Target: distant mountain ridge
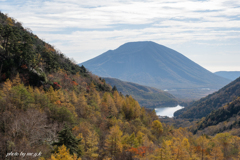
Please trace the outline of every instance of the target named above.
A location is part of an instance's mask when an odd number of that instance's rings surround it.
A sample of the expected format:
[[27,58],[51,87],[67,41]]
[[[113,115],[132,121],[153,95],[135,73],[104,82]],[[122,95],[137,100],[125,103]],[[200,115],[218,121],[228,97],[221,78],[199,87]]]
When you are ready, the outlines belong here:
[[240,71],[219,71],[214,73],[217,75],[228,79],[233,80],[238,79],[236,78],[240,77]]
[[131,42],[124,44],[118,48],[114,50],[110,50],[96,57],[79,65],[83,65],[89,70],[93,73],[102,77],[107,77],[116,78],[121,80],[140,84],[153,87],[164,90],[167,89],[175,89],[198,88],[213,88],[218,89],[230,82],[229,80],[218,76],[210,72],[194,62],[189,59],[178,52],[159,44],[149,41],[145,41],[141,42]]
[[139,102],[140,105],[146,107],[144,108],[148,108],[167,107],[172,107],[177,105],[178,103],[177,99],[172,95],[167,92],[163,91],[159,89],[154,88],[140,85],[135,83],[129,82],[125,82],[118,79],[112,78],[104,78],[106,82],[112,86],[116,86],[118,91],[122,93],[124,95],[130,95]]

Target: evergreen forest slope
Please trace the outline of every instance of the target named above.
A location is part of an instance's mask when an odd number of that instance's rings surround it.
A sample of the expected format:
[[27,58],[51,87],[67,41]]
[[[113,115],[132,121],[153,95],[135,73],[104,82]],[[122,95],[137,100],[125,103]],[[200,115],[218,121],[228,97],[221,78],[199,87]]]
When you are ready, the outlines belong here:
[[106,82],[112,86],[112,87],[116,86],[119,92],[120,92],[124,95],[130,95],[139,102],[140,105],[145,107],[148,108],[155,108],[167,106],[170,107],[176,106],[178,103],[177,99],[172,95],[167,92],[163,91],[159,89],[154,88],[140,85],[135,83],[130,82],[126,82],[113,78],[104,78]]
[[36,86],[40,86],[48,82],[46,74],[58,71],[60,68],[72,74],[78,73],[87,77],[86,70],[83,66],[79,67],[79,66],[71,62],[69,58],[65,57],[64,54],[54,48],[54,47],[38,38],[38,36],[33,34],[31,30],[23,28],[21,24],[12,18],[6,16],[0,12],[0,81],[9,78],[13,78],[18,71],[21,77],[25,79],[27,83]]
[[240,94],[240,78],[237,79],[224,87],[218,91],[203,98],[191,104],[190,106],[186,107],[185,108],[174,113],[174,115],[180,118],[198,119],[206,116],[212,112],[212,111],[216,110],[221,107],[231,102],[237,98]]
[[214,134],[226,131],[230,131],[230,130],[236,135],[240,136],[240,111],[240,97],[237,98],[231,102],[226,104],[226,105],[212,112],[200,121],[197,124],[197,125],[192,128],[193,132],[199,134],[203,134],[214,135]]
[[[14,160],[23,159],[30,160],[34,159],[45,160],[82,160],[110,159],[121,160],[160,159],[163,157],[166,159],[182,159],[186,160],[195,159],[237,159],[240,151],[240,138],[229,133],[220,133],[215,136],[195,136],[185,128],[180,128],[176,129],[172,127],[160,122],[154,110],[150,110],[140,107],[139,103],[131,96],[124,96],[107,84],[104,79],[90,73],[82,66],[80,67],[72,62],[59,51],[49,44],[41,40],[29,30],[25,29],[21,24],[12,18],[0,12],[0,101],[0,159],[9,159]],[[18,153],[30,153],[24,157]]]

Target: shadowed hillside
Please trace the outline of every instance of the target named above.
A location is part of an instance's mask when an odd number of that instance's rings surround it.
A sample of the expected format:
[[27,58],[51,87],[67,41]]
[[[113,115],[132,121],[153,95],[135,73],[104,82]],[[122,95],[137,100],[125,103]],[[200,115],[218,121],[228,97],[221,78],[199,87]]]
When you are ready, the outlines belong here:
[[195,102],[189,106],[183,109],[176,112],[175,113],[174,115],[179,117],[180,118],[201,118],[206,116],[211,112],[214,110],[215,110],[234,100],[234,99],[240,95],[240,78],[237,79],[224,87],[218,91],[210,95]]
[[193,129],[192,127],[193,132],[198,134],[200,135],[204,133],[209,135],[213,135],[217,133],[231,130],[234,132],[238,131],[238,137],[240,134],[239,132],[240,128],[239,129],[240,121],[240,96],[233,101],[220,108],[219,109],[212,112],[200,121],[197,124]]

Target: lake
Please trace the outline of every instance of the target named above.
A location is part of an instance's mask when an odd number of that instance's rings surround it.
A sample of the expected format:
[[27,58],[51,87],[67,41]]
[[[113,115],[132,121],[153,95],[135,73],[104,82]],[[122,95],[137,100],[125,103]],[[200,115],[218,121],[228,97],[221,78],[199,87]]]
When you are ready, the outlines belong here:
[[181,109],[185,107],[178,105],[175,107],[167,107],[159,108],[155,108],[156,114],[159,116],[167,116],[171,118],[174,116],[175,115],[173,115],[175,111],[176,113],[176,111]]

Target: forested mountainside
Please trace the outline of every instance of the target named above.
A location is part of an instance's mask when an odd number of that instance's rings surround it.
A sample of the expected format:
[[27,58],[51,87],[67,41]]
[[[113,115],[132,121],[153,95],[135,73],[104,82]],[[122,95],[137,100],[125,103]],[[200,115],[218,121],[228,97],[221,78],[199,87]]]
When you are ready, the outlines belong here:
[[[168,159],[166,160],[176,159],[182,160],[199,159],[223,159],[238,158],[240,145],[240,138],[227,133],[221,133],[214,136],[195,136],[185,128],[176,129],[160,122],[154,111],[141,108],[137,101],[130,96],[122,96],[102,79],[87,72],[83,67],[79,67],[74,64],[67,58],[58,53],[52,46],[38,39],[37,41],[43,43],[42,50],[36,50],[38,48],[38,43],[32,43],[24,40],[23,36],[28,38],[34,42],[35,35],[25,29],[14,19],[0,13],[1,17],[1,32],[0,37],[1,53],[0,62],[1,68],[0,97],[0,159],[13,160],[23,159],[30,160],[34,159],[45,160],[98,160],[108,159],[125,160],[147,159],[151,160]],[[13,31],[7,39],[5,33],[10,30]],[[41,55],[39,64],[34,58]],[[54,60],[50,60],[49,57],[54,57]],[[17,37],[18,41],[13,40]]]
[[159,89],[154,88],[140,85],[135,83],[129,82],[125,82],[118,79],[112,78],[104,78],[106,82],[112,86],[112,87],[116,86],[117,90],[123,94],[124,95],[130,95],[139,102],[140,105],[145,107],[146,108],[154,108],[167,106],[170,107],[176,106],[178,103],[177,99],[172,95],[167,92],[163,91]]
[[239,129],[240,123],[240,97],[238,97],[238,98],[222,107],[214,111],[213,111],[208,115],[202,119],[197,124],[197,125],[190,129],[195,133],[198,132],[198,134],[204,134],[202,133],[209,135],[214,135],[214,134],[226,131],[230,131],[230,130],[236,135],[240,136],[240,127]]
[[238,78],[239,76],[240,78],[240,71],[220,71],[213,73],[215,74],[222,77],[232,80],[232,81]]
[[74,74],[78,73],[87,76],[85,67],[80,67],[72,63],[70,59],[64,56],[64,54],[59,51],[54,49],[54,47],[38,38],[36,34],[35,36],[30,29],[23,28],[21,24],[12,18],[6,16],[2,13],[0,13],[0,65],[0,81],[8,78],[12,78],[19,72],[21,77],[28,83],[35,86],[39,86],[49,81],[48,80],[45,74],[58,71],[59,69],[63,69],[68,72]]
[[193,103],[187,107],[176,112],[173,114],[179,118],[185,118],[196,119],[201,118],[206,116],[213,111],[236,99],[240,94],[240,78],[237,79],[224,87],[218,91],[203,98]]

